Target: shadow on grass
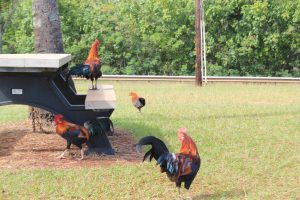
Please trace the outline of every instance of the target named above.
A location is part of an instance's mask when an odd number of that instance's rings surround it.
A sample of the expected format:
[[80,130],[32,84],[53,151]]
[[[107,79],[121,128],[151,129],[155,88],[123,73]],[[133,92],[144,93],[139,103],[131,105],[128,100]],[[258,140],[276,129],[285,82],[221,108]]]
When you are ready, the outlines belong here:
[[196,196],[193,197],[193,200],[204,200],[217,199],[215,200],[222,199],[230,199],[242,197],[244,196],[245,198],[245,194],[243,190],[230,190],[228,191],[221,191],[211,194],[204,194]]
[[[218,119],[231,119],[244,117],[246,118],[265,117],[272,117],[288,115],[297,116],[297,115],[300,116],[300,111],[292,111],[288,112],[286,111],[284,112],[276,112],[262,113],[258,113],[240,114],[241,113],[235,114],[228,114],[220,115],[220,114],[204,116],[200,116],[196,119],[198,120],[203,119],[201,120]],[[180,116],[177,117],[164,115],[159,113],[155,115],[151,115],[147,116],[147,120],[154,120],[154,118],[158,118],[164,121],[173,120],[181,120],[179,119],[186,120],[191,120],[191,116],[185,116],[184,114]]]
[[294,115],[292,116],[300,115],[300,112],[296,112],[295,111],[291,112],[278,112],[262,113],[244,114],[245,115],[238,114],[224,115],[220,115],[212,116],[200,117],[203,119],[216,119],[229,118],[229,119],[245,117],[247,118],[260,117],[271,117],[287,115]]
[[[152,127],[154,126],[147,126],[145,123],[141,122],[135,122],[129,119],[121,119],[120,118],[116,119],[117,123],[115,124],[116,126],[126,130],[133,134],[135,138],[136,142],[143,137],[151,135],[156,137],[162,140],[166,145],[169,149],[170,145],[168,143],[167,139],[164,135],[161,130],[158,126]],[[177,135],[174,135],[174,137],[177,137]]]
[[13,131],[6,130],[1,132],[0,133],[0,157],[3,157],[11,155],[11,154],[14,150],[14,148],[18,141],[22,139],[26,134],[25,132],[20,133],[20,132],[17,133]]

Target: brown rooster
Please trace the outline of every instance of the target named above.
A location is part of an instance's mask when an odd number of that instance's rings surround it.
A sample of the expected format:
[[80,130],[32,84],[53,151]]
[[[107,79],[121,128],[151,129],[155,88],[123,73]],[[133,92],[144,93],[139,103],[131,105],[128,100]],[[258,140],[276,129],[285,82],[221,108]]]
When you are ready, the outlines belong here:
[[103,120],[99,119],[96,119],[88,121],[84,123],[84,127],[69,122],[64,119],[63,115],[59,114],[54,116],[54,120],[56,127],[56,132],[67,141],[67,146],[63,153],[59,156],[57,157],[63,159],[66,152],[68,152],[72,144],[76,146],[80,149],[81,156],[81,160],[84,159],[84,152],[82,148],[82,145],[87,142],[87,141],[94,138],[92,137],[98,134],[105,134],[109,132],[111,130],[110,127],[112,124],[110,120],[108,119]]
[[134,106],[135,107],[140,111],[138,112],[141,112],[141,108],[145,106],[146,103],[145,98],[141,97],[138,96],[137,93],[133,92],[131,92],[130,91],[129,96],[131,96],[132,103]]

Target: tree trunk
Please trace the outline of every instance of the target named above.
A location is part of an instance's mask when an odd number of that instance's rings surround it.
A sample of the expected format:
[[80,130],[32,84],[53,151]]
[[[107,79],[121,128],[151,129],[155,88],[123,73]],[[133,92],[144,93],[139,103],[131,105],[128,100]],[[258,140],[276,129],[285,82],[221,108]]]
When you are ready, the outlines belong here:
[[62,37],[60,26],[60,22],[58,9],[57,5],[56,0],[33,0],[32,3],[33,18],[33,22],[35,38],[35,53],[64,53]]
[[[60,22],[58,8],[56,0],[32,0],[33,25],[34,29],[35,39],[35,53],[62,53],[64,52],[62,36],[60,25]],[[34,132],[36,127],[35,122],[39,127],[43,133],[43,125],[49,124],[49,118],[53,120],[53,114],[47,112],[41,109],[35,108],[30,108],[29,110],[32,120],[33,130]],[[70,83],[72,88],[76,91],[73,81],[70,76],[69,84]],[[64,70],[64,75],[68,74],[68,69]]]
[[195,0],[196,8],[195,26],[196,36],[196,54],[195,79],[195,84],[198,86],[202,86],[202,77],[201,60],[201,9],[201,0]]
[[2,54],[2,47],[3,49],[2,45],[3,47],[2,42],[2,24],[0,24],[0,54]]

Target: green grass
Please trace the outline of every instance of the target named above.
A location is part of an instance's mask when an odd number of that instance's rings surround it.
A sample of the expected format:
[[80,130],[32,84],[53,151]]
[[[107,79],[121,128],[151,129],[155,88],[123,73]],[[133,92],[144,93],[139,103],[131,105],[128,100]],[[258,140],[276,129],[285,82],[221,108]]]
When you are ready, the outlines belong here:
[[0,124],[5,123],[11,123],[21,121],[25,119],[28,115],[27,110],[28,112],[28,106],[18,105],[7,105],[9,106],[4,106],[0,107]]
[[[110,82],[114,85],[117,96],[117,108],[112,115],[112,119],[115,125],[130,131],[138,138],[147,135],[154,135],[163,139],[172,151],[177,151],[180,145],[176,137],[177,129],[181,127],[187,127],[188,131],[197,143],[203,161],[200,171],[191,188],[191,192],[195,199],[291,199],[295,200],[300,198],[300,108],[300,86],[295,84],[211,84],[202,88],[197,88],[191,83],[178,83]],[[104,167],[92,169],[46,170],[2,170],[0,177],[0,189],[4,190],[0,197],[10,199],[175,199],[177,195],[176,187],[165,176],[160,173],[154,163],[131,164],[127,165],[117,163],[112,167]],[[0,107],[0,123],[14,122],[26,118],[26,107]],[[147,104],[140,114],[132,105],[128,93],[133,90],[147,99]],[[80,92],[84,93],[91,82],[79,81],[76,84]]]

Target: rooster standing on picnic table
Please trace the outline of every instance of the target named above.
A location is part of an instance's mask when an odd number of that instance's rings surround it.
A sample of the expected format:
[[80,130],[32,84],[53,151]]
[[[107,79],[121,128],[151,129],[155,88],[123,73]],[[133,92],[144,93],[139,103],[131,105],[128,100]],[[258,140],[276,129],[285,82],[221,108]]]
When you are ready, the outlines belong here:
[[[73,75],[81,77],[85,77],[87,79],[91,79],[92,83],[92,89],[95,90],[97,89],[97,80],[102,76],[101,67],[101,62],[100,58],[98,54],[98,48],[100,43],[98,39],[96,39],[92,45],[87,58],[84,64],[78,64],[70,69],[68,76]],[[94,83],[94,79],[95,81],[95,86]]]
[[138,112],[141,112],[141,108],[145,106],[146,103],[145,98],[141,97],[138,96],[137,93],[133,92],[131,92],[130,91],[129,96],[131,96],[132,103],[134,106],[135,107],[140,111]]
[[[181,128],[178,132],[178,138],[181,143],[181,147],[179,153],[170,153],[164,142],[157,138],[153,136],[147,136],[139,140],[139,141],[135,146],[138,152],[141,152],[143,145],[151,145],[152,147],[149,151],[144,154],[143,162],[148,156],[151,162],[153,156],[157,163],[160,167],[160,171],[163,173],[165,172],[170,180],[176,183],[176,187],[178,188],[179,198],[182,199],[180,188],[182,183],[184,183],[184,186],[188,193],[191,185],[193,181],[197,174],[201,164],[201,160],[195,143],[192,139],[187,133],[186,128]],[[191,199],[190,195],[189,193],[187,199]]]

